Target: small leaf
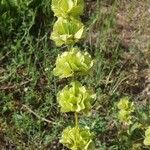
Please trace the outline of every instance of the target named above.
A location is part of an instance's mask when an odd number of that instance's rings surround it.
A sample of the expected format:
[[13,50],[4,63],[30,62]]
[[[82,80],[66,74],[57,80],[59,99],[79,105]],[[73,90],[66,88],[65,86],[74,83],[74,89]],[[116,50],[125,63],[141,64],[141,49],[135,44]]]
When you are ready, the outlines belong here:
[[148,138],[147,136],[144,140],[144,144],[146,145],[150,145],[150,135]]
[[145,131],[145,135],[144,144],[146,145],[150,145],[150,125],[149,128]]
[[135,130],[140,128],[141,126],[141,124],[137,122],[135,122],[131,127],[129,130],[128,134],[132,135],[132,134]]
[[145,135],[146,136],[150,136],[150,127],[146,130]]

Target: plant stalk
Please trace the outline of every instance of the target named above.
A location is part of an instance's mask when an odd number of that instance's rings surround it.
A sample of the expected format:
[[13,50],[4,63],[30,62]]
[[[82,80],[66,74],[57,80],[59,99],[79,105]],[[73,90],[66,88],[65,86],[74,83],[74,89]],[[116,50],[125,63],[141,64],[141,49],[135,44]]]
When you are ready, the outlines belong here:
[[79,126],[78,123],[78,114],[79,113],[75,112],[75,127],[77,130]]
[[76,129],[75,138],[75,143],[76,147],[78,147],[77,140],[78,140],[77,137],[79,130],[78,132],[79,127],[78,122],[78,114],[79,113],[75,112],[75,131]]

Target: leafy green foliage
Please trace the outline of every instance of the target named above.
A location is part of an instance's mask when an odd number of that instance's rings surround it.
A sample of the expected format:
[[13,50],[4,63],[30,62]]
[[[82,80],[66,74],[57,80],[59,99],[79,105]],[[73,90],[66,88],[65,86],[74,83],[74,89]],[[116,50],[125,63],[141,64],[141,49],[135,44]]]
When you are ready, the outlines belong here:
[[52,9],[54,13],[55,16],[60,17],[66,18],[69,17],[79,18],[79,16],[83,14],[84,4],[84,0],[58,0],[60,1],[56,0],[52,0]]
[[93,65],[93,62],[90,55],[86,52],[83,52],[79,51],[79,48],[75,47],[73,48],[68,52],[64,52],[60,55],[58,55],[56,62],[56,67],[54,69],[54,74],[55,76],[59,76],[60,78],[64,78],[71,77],[79,75],[84,75],[88,74],[91,69]]
[[74,128],[68,127],[63,131],[62,136],[60,142],[62,143],[68,148],[72,150],[93,150],[95,149],[92,142],[93,135],[90,131],[89,129],[83,128]]
[[64,87],[64,89],[58,93],[57,98],[59,104],[61,108],[61,111],[64,112],[78,112],[83,111],[81,112],[87,113],[91,110],[92,106],[92,102],[95,97],[95,94],[90,90],[88,90],[78,82],[76,81],[73,82],[69,85],[71,86],[68,86]]
[[82,38],[83,33],[84,29],[84,25],[79,21],[75,19],[70,19],[72,20],[65,19],[61,17],[60,16],[54,25],[53,30],[53,31],[51,35],[51,40],[55,41],[56,46],[60,46],[64,44],[67,45],[71,45],[76,44],[74,43],[78,42],[78,40]]

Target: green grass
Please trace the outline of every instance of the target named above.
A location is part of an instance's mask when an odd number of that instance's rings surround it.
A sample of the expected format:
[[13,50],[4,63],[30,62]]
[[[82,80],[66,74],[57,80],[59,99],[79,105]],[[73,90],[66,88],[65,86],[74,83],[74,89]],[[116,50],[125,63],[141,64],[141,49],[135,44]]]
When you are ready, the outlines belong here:
[[[0,12],[0,67],[0,149],[6,149],[6,142],[9,141],[9,145],[14,147],[19,150],[27,149],[32,150],[37,149],[42,150],[46,149],[55,150],[64,149],[59,142],[59,138],[64,127],[74,123],[70,120],[73,120],[73,114],[61,114],[56,99],[56,95],[59,89],[63,87],[67,81],[58,79],[54,77],[52,71],[54,67],[56,58],[60,51],[64,51],[64,48],[57,48],[49,38],[55,19],[51,11],[50,6],[51,0],[36,1],[24,0],[18,4],[10,0],[11,3],[0,4],[1,9]],[[136,101],[138,95],[134,93],[136,86],[129,86],[131,82],[127,83],[128,79],[132,79],[133,75],[131,71],[133,66],[138,62],[126,62],[123,56],[125,51],[132,51],[135,55],[139,51],[135,45],[127,48],[123,46],[116,30],[117,23],[116,16],[119,10],[118,7],[123,1],[111,1],[98,0],[93,2],[95,9],[85,12],[83,19],[87,27],[88,35],[78,45],[82,48],[86,48],[95,60],[95,65],[92,75],[83,79],[83,83],[94,88],[97,95],[97,99],[94,104],[92,116],[87,119],[83,117],[80,118],[81,125],[88,125],[95,134],[95,143],[98,150],[132,150],[136,144],[141,144],[144,137],[144,131],[139,131],[133,132],[132,135],[128,135],[118,121],[117,116],[118,111],[116,105],[120,98],[124,96],[129,96],[137,105],[137,117],[136,121],[146,125],[150,125],[148,120],[150,109],[147,101],[141,104]],[[150,149],[142,144],[141,149]],[[138,150],[136,146],[134,150]],[[131,3],[132,7],[135,4]]]

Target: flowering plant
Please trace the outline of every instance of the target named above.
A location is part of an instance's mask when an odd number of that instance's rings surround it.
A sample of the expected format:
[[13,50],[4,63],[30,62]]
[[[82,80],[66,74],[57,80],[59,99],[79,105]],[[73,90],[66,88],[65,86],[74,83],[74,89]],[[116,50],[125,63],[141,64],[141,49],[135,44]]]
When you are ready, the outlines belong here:
[[62,112],[74,112],[75,116],[75,127],[68,127],[63,131],[62,136],[60,142],[68,148],[72,150],[94,150],[94,146],[92,141],[93,135],[88,128],[79,128],[78,115],[80,112],[85,113],[89,113],[92,107],[92,103],[95,96],[92,90],[88,89],[79,82],[75,80],[75,76],[87,75],[93,66],[93,61],[90,55],[86,52],[81,52],[79,48],[73,46],[78,40],[82,38],[84,30],[84,26],[79,17],[82,15],[84,6],[84,0],[52,0],[52,10],[54,11],[54,15],[58,18],[54,25],[52,34],[50,38],[55,42],[56,46],[62,46],[63,44],[67,45],[69,50],[68,52],[63,52],[60,56],[59,54],[56,61],[56,65],[53,71],[55,76],[57,76],[61,79],[71,77],[72,81],[70,85],[66,85],[62,90],[58,92],[57,96],[57,100],[60,106]]

